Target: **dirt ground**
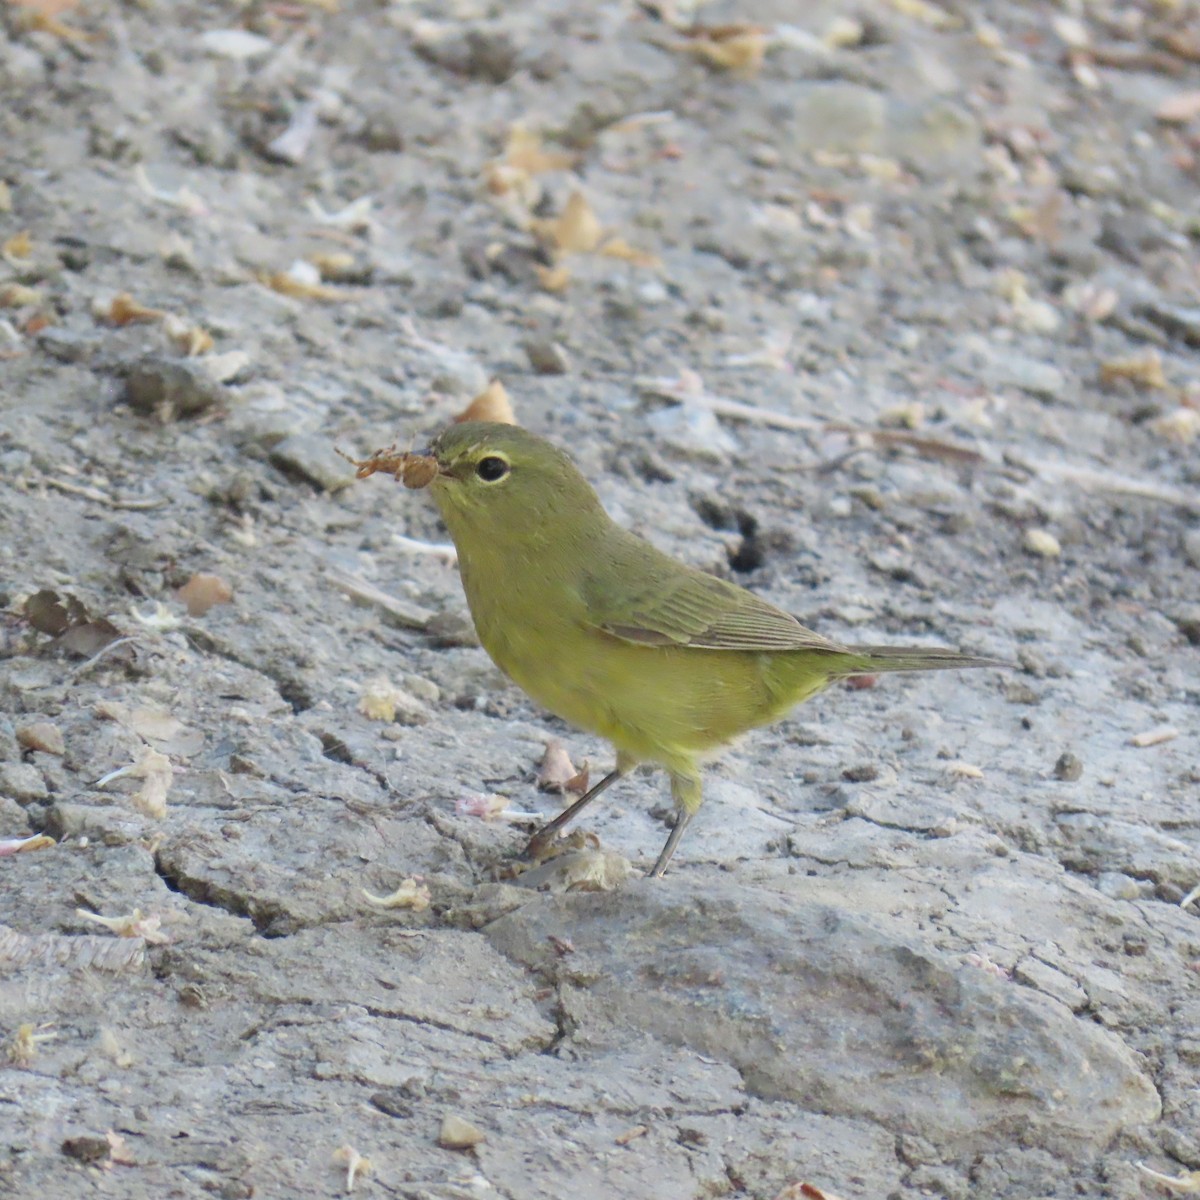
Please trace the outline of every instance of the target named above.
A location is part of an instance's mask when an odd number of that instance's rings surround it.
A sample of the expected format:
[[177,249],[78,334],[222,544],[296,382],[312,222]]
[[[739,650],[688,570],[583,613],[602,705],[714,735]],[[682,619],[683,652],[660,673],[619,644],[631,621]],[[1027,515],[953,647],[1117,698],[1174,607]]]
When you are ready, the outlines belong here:
[[[1129,1198],[1196,1191],[1200,1166],[1200,787],[1200,7],[1193,2],[830,0],[689,4],[384,0],[10,0],[0,10],[0,833],[0,1195],[316,1198],[354,1193],[409,1198]],[[513,880],[503,870],[541,813],[559,811],[536,779],[550,737],[599,777],[608,748],[539,712],[478,648],[433,506],[385,477],[359,482],[336,454],[428,437],[494,379],[503,380],[521,422],[569,448],[615,517],[682,559],[740,582],[842,641],[948,644],[1018,665],[834,688],[710,767],[704,804],[665,881],[645,881],[671,815],[662,777],[624,780],[583,822],[596,844]]]

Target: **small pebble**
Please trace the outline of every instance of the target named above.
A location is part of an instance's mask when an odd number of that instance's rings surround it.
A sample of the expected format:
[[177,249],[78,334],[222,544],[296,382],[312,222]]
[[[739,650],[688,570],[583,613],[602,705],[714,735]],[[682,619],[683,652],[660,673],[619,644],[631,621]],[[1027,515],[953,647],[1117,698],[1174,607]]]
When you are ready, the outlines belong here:
[[124,394],[125,401],[137,412],[156,417],[165,422],[180,417],[194,416],[209,410],[227,406],[228,391],[209,375],[206,369],[195,360],[174,360],[150,355],[136,364],[127,376]]
[[465,1119],[454,1114],[446,1114],[443,1118],[437,1143],[445,1148],[458,1149],[469,1149],[485,1141],[487,1136],[477,1127]]
[[1054,775],[1057,780],[1072,782],[1077,780],[1082,776],[1083,764],[1075,755],[1068,751],[1061,754],[1054,766]]
[[867,763],[846,768],[842,772],[842,777],[851,782],[868,782],[876,780],[879,775],[878,765]]
[[570,369],[570,361],[566,350],[558,343],[549,339],[530,339],[523,345],[532,368],[541,375],[565,375]]
[[1021,544],[1027,553],[1046,558],[1057,558],[1061,553],[1062,548],[1057,538],[1048,531],[1038,528],[1026,529]]
[[334,452],[328,435],[293,434],[280,442],[271,450],[269,457],[273,464],[291,475],[300,477],[330,493],[346,488],[354,479],[353,471]]

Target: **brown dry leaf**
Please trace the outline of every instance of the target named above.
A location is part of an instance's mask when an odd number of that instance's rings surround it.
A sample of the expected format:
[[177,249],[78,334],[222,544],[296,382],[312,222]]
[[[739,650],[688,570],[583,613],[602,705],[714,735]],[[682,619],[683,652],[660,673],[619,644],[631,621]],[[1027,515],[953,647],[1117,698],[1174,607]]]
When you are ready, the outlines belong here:
[[11,236],[0,246],[0,250],[6,257],[19,260],[29,259],[32,255],[33,246],[30,233],[26,230]]
[[540,265],[534,265],[540,287],[545,291],[557,294],[566,290],[571,281],[571,272],[567,266],[561,264],[553,267],[547,267]]
[[0,288],[0,308],[18,308],[31,307],[42,303],[43,297],[42,293],[35,289],[21,284],[11,283]]
[[562,741],[556,738],[548,741],[539,769],[537,781],[538,790],[563,793],[568,782],[577,776],[577,772]]
[[1131,357],[1107,360],[1101,364],[1100,377],[1102,383],[1108,385],[1118,380],[1127,380],[1140,387],[1161,390],[1169,386],[1163,370],[1161,357],[1157,350],[1152,349],[1143,354]]
[[65,742],[61,730],[51,722],[41,721],[17,727],[15,732],[17,741],[25,748],[61,756],[65,753]]
[[470,421],[486,421],[514,425],[518,425],[507,389],[499,379],[493,379],[483,391],[473,398],[469,406],[454,418],[455,423]]
[[1157,109],[1155,115],[1160,122],[1171,124],[1185,124],[1200,117],[1200,89],[1177,93],[1164,100]]
[[602,255],[620,259],[631,263],[637,266],[653,269],[661,267],[661,261],[657,256],[633,247],[624,239],[618,236],[614,236],[605,241],[598,252]]
[[768,42],[766,29],[760,26],[745,24],[730,24],[718,26],[694,26],[685,32],[688,40],[675,44],[672,48],[692,55],[714,69],[749,74],[756,72],[763,63]]
[[135,300],[129,293],[120,293],[112,299],[108,305],[99,307],[96,311],[97,317],[119,327],[135,323],[147,323],[162,320],[166,315],[163,311],[148,307]]
[[90,657],[123,636],[111,622],[103,618],[92,618],[83,604],[73,596],[60,597],[54,590],[44,589],[27,598],[23,606],[23,614],[35,630],[58,637],[58,645],[69,652],[82,657]]
[[25,600],[22,611],[25,618],[35,630],[54,636],[62,634],[75,622],[88,619],[86,609],[78,600],[70,596],[61,599],[58,593],[50,589],[42,589]]
[[197,573],[176,591],[176,597],[185,604],[189,616],[202,617],[211,609],[217,605],[231,602],[233,595],[233,589],[221,576],[205,573]]
[[89,658],[123,637],[121,631],[105,618],[98,618],[71,627],[60,637],[58,645],[69,652],[80,657]]
[[603,230],[599,221],[583,193],[577,190],[572,192],[559,217],[535,222],[533,227],[535,234],[548,242],[561,253],[591,253],[599,245]]
[[563,786],[564,792],[581,796],[588,791],[590,771],[586,759],[577,773],[565,782]]

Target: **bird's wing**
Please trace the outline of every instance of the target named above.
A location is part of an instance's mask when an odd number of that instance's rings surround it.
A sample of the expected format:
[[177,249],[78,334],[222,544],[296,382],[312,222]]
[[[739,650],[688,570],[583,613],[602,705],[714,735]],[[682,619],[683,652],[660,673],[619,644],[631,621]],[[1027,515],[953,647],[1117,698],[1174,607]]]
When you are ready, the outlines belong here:
[[627,542],[615,562],[607,562],[602,578],[596,570],[584,581],[583,594],[590,624],[626,642],[655,646],[683,645],[699,649],[758,651],[807,649],[844,653],[846,648],[807,629],[796,618],[738,586],[687,567],[641,542],[631,547]]

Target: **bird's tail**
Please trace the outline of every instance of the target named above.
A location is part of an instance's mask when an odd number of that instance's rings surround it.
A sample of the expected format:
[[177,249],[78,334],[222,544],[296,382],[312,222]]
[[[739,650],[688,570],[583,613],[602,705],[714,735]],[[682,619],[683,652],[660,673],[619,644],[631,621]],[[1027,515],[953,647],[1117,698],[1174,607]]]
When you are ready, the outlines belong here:
[[836,677],[842,677],[888,671],[913,671],[991,667],[1004,668],[1012,665],[1001,660],[966,654],[940,648],[885,646],[850,646],[844,658],[840,656],[832,673]]

